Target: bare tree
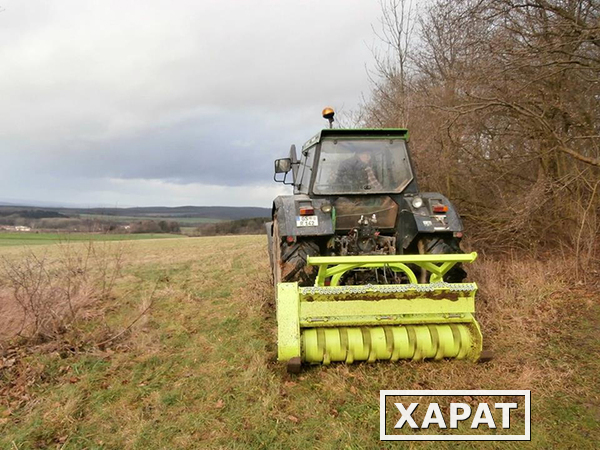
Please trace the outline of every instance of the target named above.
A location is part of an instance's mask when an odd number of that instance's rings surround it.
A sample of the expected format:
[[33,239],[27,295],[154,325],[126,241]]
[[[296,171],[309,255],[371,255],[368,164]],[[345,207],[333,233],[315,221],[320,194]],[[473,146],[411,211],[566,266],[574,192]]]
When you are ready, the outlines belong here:
[[[588,261],[597,249],[596,235],[600,232],[600,202],[597,185],[600,172],[600,4],[593,0],[436,0],[411,19],[409,29],[401,19],[406,10],[399,1],[382,2],[382,27],[389,33],[375,32],[387,44],[388,56],[375,56],[377,78],[373,82],[373,93],[362,112],[365,122],[377,125],[407,125],[411,129],[413,153],[423,188],[444,192],[457,201],[466,219],[479,238],[493,246],[517,246],[531,250],[560,246],[573,249]],[[406,39],[414,31],[418,44],[411,48]]]
[[[374,116],[378,116],[382,125],[406,126],[408,121],[409,81],[409,66],[411,45],[416,23],[416,6],[414,0],[380,0],[382,14],[378,26],[373,26],[373,31],[380,44],[372,48],[375,64],[374,70],[370,71],[370,75],[379,108],[385,105],[384,111],[388,116],[380,115],[375,109],[370,113]],[[383,50],[380,48],[383,43]]]

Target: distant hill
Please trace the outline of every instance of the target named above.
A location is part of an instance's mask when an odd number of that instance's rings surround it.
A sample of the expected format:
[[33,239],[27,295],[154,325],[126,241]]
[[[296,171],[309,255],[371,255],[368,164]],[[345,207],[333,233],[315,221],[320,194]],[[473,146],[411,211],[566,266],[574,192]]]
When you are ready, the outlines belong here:
[[32,208],[26,207],[24,208],[12,206],[0,206],[0,217],[7,217],[24,218],[31,219],[54,218],[64,218],[69,217],[57,211],[50,210],[38,208]]
[[111,216],[117,217],[121,216],[133,218],[162,218],[174,220],[181,219],[201,219],[224,220],[232,220],[270,217],[271,212],[270,208],[252,207],[199,206],[161,207],[163,206],[151,207],[111,208],[81,208],[47,207],[40,208],[35,206],[15,205],[0,205],[0,216],[6,216],[12,214],[22,217],[28,217],[34,210],[38,215],[42,209],[46,217],[67,216],[71,217],[80,215]]

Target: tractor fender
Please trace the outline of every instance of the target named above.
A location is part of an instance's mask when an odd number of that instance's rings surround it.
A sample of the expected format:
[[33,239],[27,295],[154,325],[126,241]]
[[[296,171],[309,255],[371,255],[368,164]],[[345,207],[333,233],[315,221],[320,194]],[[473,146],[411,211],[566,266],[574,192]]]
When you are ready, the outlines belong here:
[[[422,233],[427,234],[452,233],[463,231],[463,226],[461,218],[452,203],[443,195],[439,193],[428,192],[424,193],[413,194],[404,196],[399,219],[399,235],[401,236],[403,248],[407,248],[417,235]],[[438,203],[449,207],[446,212],[441,214],[433,212],[432,205]],[[423,200],[423,204],[420,208],[415,208],[412,203],[414,197],[419,197]]]
[[[334,231],[334,226],[332,214],[333,209],[329,212],[324,212],[321,207],[332,204],[327,198],[312,198],[306,195],[295,195],[279,196],[274,199],[272,210],[272,217],[277,216],[278,231],[280,236],[318,236],[333,235]],[[313,215],[317,217],[318,222],[318,226],[297,226],[297,219],[300,215],[300,207],[312,207],[314,211]]]

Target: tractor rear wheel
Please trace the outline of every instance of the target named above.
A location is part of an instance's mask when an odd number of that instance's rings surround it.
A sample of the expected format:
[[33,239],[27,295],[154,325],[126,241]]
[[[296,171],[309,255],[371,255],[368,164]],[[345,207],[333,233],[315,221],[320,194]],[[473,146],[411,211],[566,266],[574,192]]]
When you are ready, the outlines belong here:
[[[460,254],[464,253],[460,247],[458,239],[451,237],[436,237],[432,238],[421,239],[422,246],[422,251],[420,248],[420,253],[429,254]],[[452,283],[462,283],[467,275],[466,271],[463,269],[462,264],[458,263],[444,276],[444,281]]]
[[309,286],[313,284],[316,277],[316,271],[314,267],[306,265],[308,256],[318,256],[320,252],[318,244],[312,240],[308,239],[296,238],[296,241],[291,243],[285,242],[279,234],[279,229],[277,217],[275,217],[273,223],[273,277],[275,286],[281,282],[292,282],[296,281],[302,286]]

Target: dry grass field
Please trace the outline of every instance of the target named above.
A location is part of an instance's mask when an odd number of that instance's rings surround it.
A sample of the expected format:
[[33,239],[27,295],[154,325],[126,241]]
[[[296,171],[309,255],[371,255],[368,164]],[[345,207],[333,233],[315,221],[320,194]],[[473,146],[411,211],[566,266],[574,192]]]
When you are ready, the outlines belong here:
[[[379,389],[532,389],[532,442],[487,444],[486,448],[593,448],[600,439],[600,345],[600,293],[586,286],[573,284],[560,262],[479,260],[469,273],[479,284],[478,315],[487,345],[497,357],[484,365],[460,361],[383,363],[314,367],[291,377],[276,360],[276,325],[265,240],[261,235],[132,241],[125,243],[104,243],[105,251],[123,253],[122,271],[109,295],[99,295],[74,320],[49,337],[35,341],[5,336],[0,351],[0,449],[56,448],[61,449],[290,448],[455,448],[452,443],[383,443],[379,441]],[[19,247],[2,247],[0,256],[6,264],[15,264],[30,251]],[[61,245],[33,247],[39,258],[60,259]],[[12,289],[4,279],[0,288],[0,309],[8,304]],[[462,442],[461,447],[479,448],[482,444]]]

